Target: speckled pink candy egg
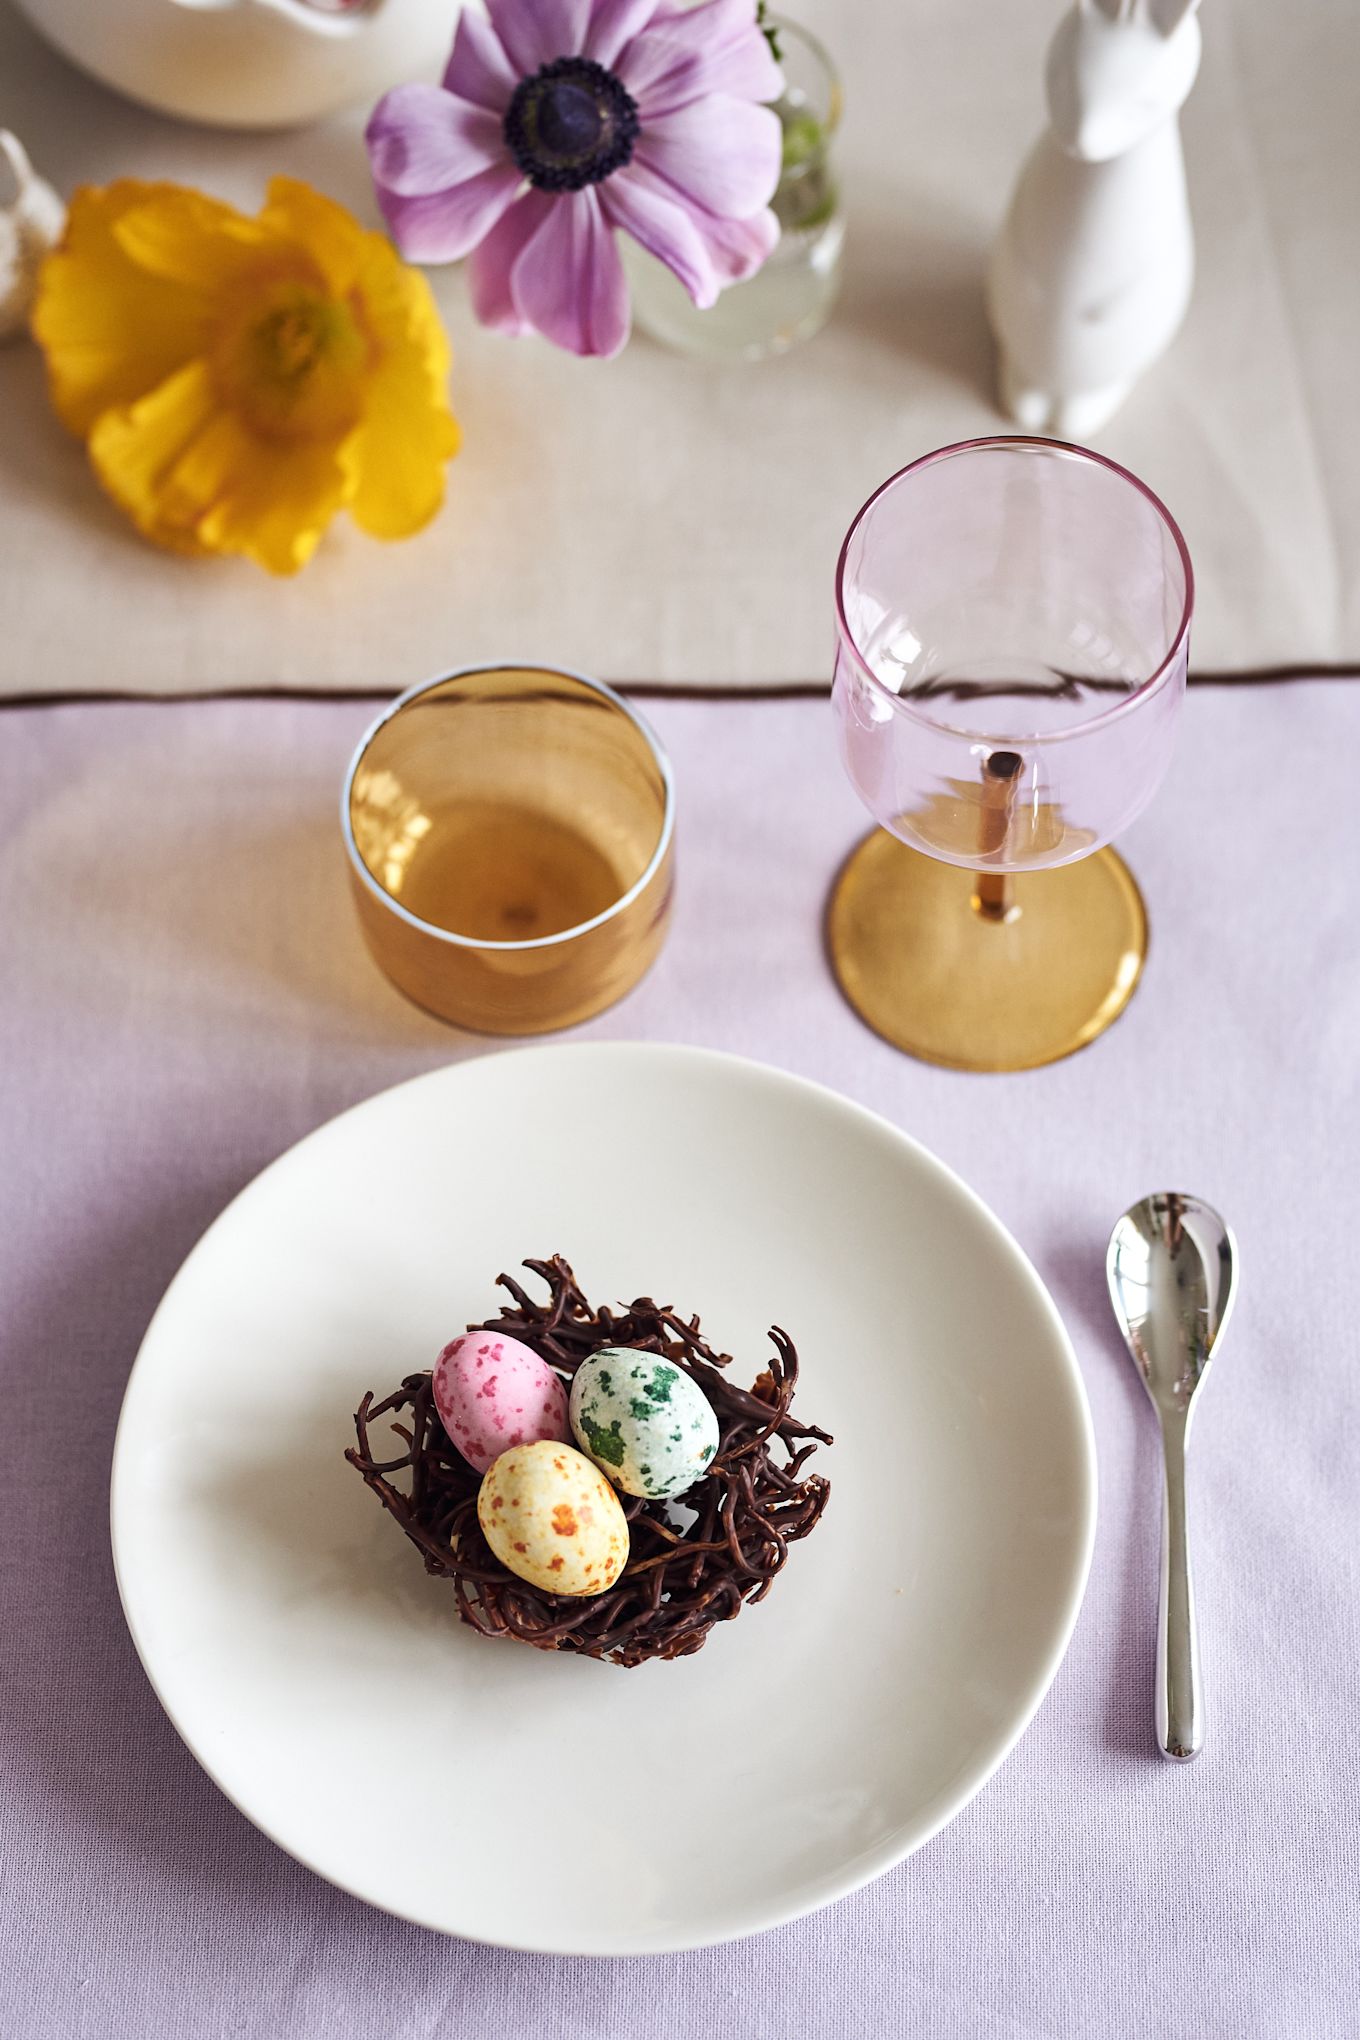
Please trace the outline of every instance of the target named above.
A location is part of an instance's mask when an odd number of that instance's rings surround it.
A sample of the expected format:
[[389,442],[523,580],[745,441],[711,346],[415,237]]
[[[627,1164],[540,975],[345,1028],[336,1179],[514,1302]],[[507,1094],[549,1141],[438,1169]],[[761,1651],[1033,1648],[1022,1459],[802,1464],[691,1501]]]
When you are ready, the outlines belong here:
[[476,1330],[451,1342],[440,1354],[433,1372],[433,1396],[440,1418],[456,1449],[482,1474],[506,1449],[537,1441],[571,1442],[567,1395],[559,1378],[540,1357],[514,1338]]

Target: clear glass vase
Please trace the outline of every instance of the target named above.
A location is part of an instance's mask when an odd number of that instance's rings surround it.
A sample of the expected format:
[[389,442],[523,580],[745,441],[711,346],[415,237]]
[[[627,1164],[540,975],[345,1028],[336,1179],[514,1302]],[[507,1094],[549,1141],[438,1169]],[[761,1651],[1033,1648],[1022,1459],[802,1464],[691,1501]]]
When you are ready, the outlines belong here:
[[783,129],[783,171],[772,204],[781,228],[780,240],[756,276],[726,289],[711,308],[699,310],[671,271],[624,236],[622,250],[631,289],[636,324],[654,338],[678,350],[717,360],[757,360],[783,352],[818,331],[828,318],[838,294],[845,226],[832,154],[842,101],[840,80],[825,49],[810,33],[783,17],[771,16],[768,23],[776,32],[785,88],[775,107]]

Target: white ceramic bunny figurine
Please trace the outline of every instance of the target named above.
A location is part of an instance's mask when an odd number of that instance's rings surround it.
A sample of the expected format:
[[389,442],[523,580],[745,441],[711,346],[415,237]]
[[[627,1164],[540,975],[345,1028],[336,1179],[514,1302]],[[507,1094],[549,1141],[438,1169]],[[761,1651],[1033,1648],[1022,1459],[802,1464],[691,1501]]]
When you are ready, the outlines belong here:
[[0,165],[0,184],[11,180],[15,192],[11,203],[0,205],[0,340],[10,339],[25,331],[36,287],[38,269],[43,257],[62,235],[66,215],[64,205],[53,187],[35,173],[21,142],[8,130],[0,128]]
[[1046,85],[1051,128],[1037,143],[1021,175],[991,263],[987,303],[999,350],[1002,406],[1024,429],[1081,441],[1097,431],[1121,404],[1136,379],[1169,344],[1187,308],[1193,279],[1194,252],[1177,115],[1195,79],[1202,47],[1194,0],[1080,0],[1057,29],[1049,52]]

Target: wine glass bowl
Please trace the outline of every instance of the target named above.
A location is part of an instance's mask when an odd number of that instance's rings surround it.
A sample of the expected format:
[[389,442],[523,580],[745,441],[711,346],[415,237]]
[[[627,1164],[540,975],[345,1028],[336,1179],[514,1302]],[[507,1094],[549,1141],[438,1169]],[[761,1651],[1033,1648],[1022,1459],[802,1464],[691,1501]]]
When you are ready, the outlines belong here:
[[833,896],[828,929],[833,959],[846,994],[878,1032],[927,1059],[980,1069],[1023,1067],[1057,1058],[1093,1039],[1126,1004],[1140,973],[1147,926],[1136,884],[1107,844],[1146,807],[1167,768],[1185,682],[1194,578],[1184,541],[1164,505],[1134,476],[1102,456],[1057,442],[1009,435],[945,448],[907,467],[873,494],[850,527],[837,568],[837,645],[833,697],[844,765],[863,802],[883,828],[849,859]]

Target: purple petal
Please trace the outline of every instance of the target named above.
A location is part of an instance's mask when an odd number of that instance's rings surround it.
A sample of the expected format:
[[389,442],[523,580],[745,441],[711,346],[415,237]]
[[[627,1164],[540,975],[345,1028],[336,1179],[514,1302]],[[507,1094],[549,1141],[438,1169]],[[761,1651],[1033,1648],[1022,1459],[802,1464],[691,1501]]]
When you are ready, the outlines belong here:
[[597,0],[584,45],[584,55],[610,68],[617,67],[622,54],[635,36],[651,21],[657,10],[657,0]]
[[521,253],[548,216],[555,201],[550,194],[529,189],[510,207],[472,254],[467,268],[473,307],[479,322],[504,334],[521,335],[534,331],[531,322],[521,314],[511,294],[511,274]]
[[414,262],[439,263],[460,259],[478,244],[511,205],[523,181],[516,166],[505,162],[445,190],[419,196],[404,196],[379,185],[377,191],[378,204],[403,255]]
[[774,212],[766,209],[744,220],[725,220],[696,210],[691,216],[695,231],[701,240],[716,273],[724,286],[745,280],[761,267],[779,240],[780,228]]
[[645,250],[671,268],[699,308],[711,307],[718,295],[721,281],[680,194],[637,164],[608,178],[600,187],[600,202],[608,222],[632,235]]
[[702,5],[670,4],[670,0],[665,0],[656,8],[654,19],[658,29],[688,41],[693,50],[729,41],[752,30],[762,34],[756,22],[756,6],[749,0],[706,0]]
[[[783,75],[750,9],[743,9],[736,34],[713,33],[697,46],[688,26],[692,16],[659,23],[639,34],[618,63],[619,73],[646,119],[678,108],[706,95],[720,93],[765,104],[778,98],[783,88]],[[712,13],[712,6],[696,10],[699,15]]]
[[504,114],[519,80],[502,44],[488,20],[464,8],[459,16],[452,52],[442,80],[446,89],[473,103],[499,115]]
[[745,218],[768,204],[776,189],[781,169],[782,133],[778,118],[771,109],[719,94],[645,122],[634,157],[660,174],[696,204],[723,218]]
[[727,0],[714,0],[685,14],[663,14],[627,48],[617,68],[643,115],[664,113],[711,92],[729,92],[737,100],[775,101],[783,91],[783,76],[750,6],[730,6]]
[[485,0],[491,23],[519,77],[530,75],[556,58],[581,54],[591,11],[590,0]]
[[614,236],[605,221],[595,189],[556,196],[546,218],[525,247],[512,271],[511,290],[517,310],[544,336],[578,355],[611,357],[619,352],[627,340],[630,321],[627,287]]
[[392,89],[378,102],[364,132],[375,182],[391,193],[401,196],[430,194],[464,182],[508,158],[499,121],[493,113],[454,96],[439,86],[414,83]]
[[536,14],[541,24],[540,33],[546,43],[554,44],[553,56],[579,56],[585,51],[595,0],[534,0]]
[[756,9],[743,0],[704,0],[704,4],[694,5],[691,0],[660,0],[655,13],[658,22],[687,22],[696,25],[693,31],[696,41],[704,41],[719,33],[729,33],[754,19]]
[[542,51],[538,38],[534,0],[486,0],[487,11],[493,28],[506,53],[512,68],[518,78],[530,75],[548,60]]

